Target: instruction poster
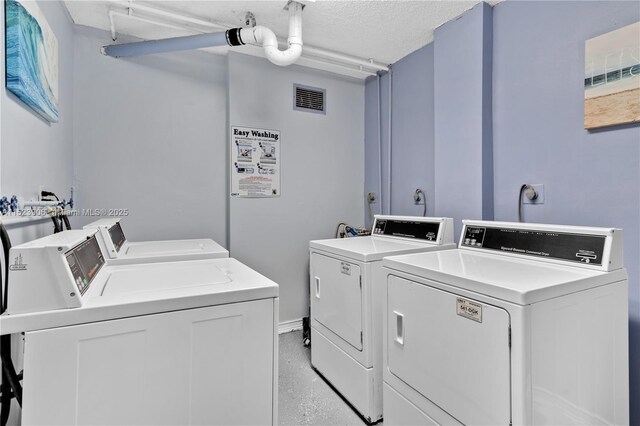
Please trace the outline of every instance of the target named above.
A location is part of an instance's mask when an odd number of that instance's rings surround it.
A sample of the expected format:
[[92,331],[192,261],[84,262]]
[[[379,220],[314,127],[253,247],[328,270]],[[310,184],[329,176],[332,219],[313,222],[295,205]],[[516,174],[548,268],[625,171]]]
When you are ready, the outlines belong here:
[[231,197],[276,197],[280,195],[280,132],[275,130],[232,126],[231,131]]

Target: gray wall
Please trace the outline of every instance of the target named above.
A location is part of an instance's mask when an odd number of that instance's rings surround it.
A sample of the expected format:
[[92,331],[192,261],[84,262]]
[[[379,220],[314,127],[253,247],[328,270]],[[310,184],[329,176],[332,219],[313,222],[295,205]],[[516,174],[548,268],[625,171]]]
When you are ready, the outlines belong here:
[[[366,115],[365,124],[365,194],[372,192],[378,194],[378,199],[371,207],[371,214],[422,215],[423,204],[416,205],[413,200],[413,194],[418,187],[426,193],[427,201],[427,215],[434,215],[435,202],[434,193],[434,101],[433,44],[429,44],[403,58],[392,66],[392,119],[391,183],[389,188],[389,74],[382,75],[380,79],[373,77],[366,79],[365,92]],[[365,209],[365,222],[369,223],[369,212]],[[378,97],[380,97],[382,108],[378,111]],[[381,137],[381,150],[378,145],[378,136]],[[382,128],[377,120],[380,113]],[[380,184],[380,173],[382,173],[382,188]],[[380,168],[379,156],[383,157]]]
[[494,7],[494,116],[495,210],[496,220],[516,220],[516,204],[519,185],[525,182],[544,184],[545,198],[543,205],[525,205],[524,214],[528,222],[617,227],[624,228],[624,262],[629,274],[631,424],[640,424],[640,341],[640,194],[638,188],[640,181],[640,126],[620,126],[589,132],[583,129],[583,106],[584,46],[585,40],[640,20],[640,8],[637,2],[506,2]]
[[[364,84],[360,82],[297,66],[282,68],[271,64],[262,59],[239,54],[229,54],[229,104],[230,124],[236,126],[253,126],[281,131],[281,197],[265,199],[232,198],[230,205],[230,249],[233,256],[280,284],[280,322],[292,321],[308,315],[309,279],[309,239],[333,238],[336,226],[341,221],[361,226],[363,217],[364,157]],[[326,115],[294,111],[292,105],[294,83],[326,89],[327,108]]]
[[365,197],[363,201],[365,208],[365,222],[367,226],[371,226],[371,220],[369,216],[382,213],[382,204],[380,182],[381,169],[379,166],[379,138],[381,135],[378,114],[383,112],[377,108],[380,104],[379,99],[380,83],[378,77],[371,77],[366,80],[364,100],[366,106],[365,111],[364,136],[364,145],[365,155],[364,160],[365,168],[364,172],[365,176],[364,189],[365,194],[372,192],[376,194],[377,198],[374,204],[369,205]]
[[[2,196],[10,197],[16,195],[30,199],[37,199],[39,186],[44,184],[46,189],[56,192],[62,198],[69,198],[73,174],[73,130],[74,118],[73,87],[74,73],[73,24],[63,5],[57,2],[39,1],[39,5],[58,41],[59,53],[59,123],[48,123],[5,88],[4,41],[1,45],[0,63],[2,87],[0,91],[0,113],[1,117],[0,136],[0,191]],[[9,232],[14,244],[40,237],[52,231],[52,226],[47,223],[37,226],[11,226]],[[4,35],[4,7],[0,7],[0,19],[1,31]]]
[[492,29],[491,22],[492,8],[482,2],[456,20],[447,23],[436,29],[434,36],[434,63],[435,106],[434,110],[435,142],[435,212],[437,216],[451,217],[455,218],[455,236],[459,235],[462,219],[493,219],[493,192],[491,122],[491,67]]
[[[226,101],[226,58],[196,51],[122,59],[109,58],[99,53],[100,46],[111,43],[109,33],[78,26],[75,39],[75,113],[74,142],[78,208],[129,208],[129,215],[123,218],[123,228],[131,241],[208,237],[226,246],[226,193]],[[84,216],[77,219],[80,225],[96,218]]]
[[[456,134],[465,134],[467,126],[476,130],[467,136],[476,140],[481,134],[480,120],[487,115],[487,96],[481,92],[482,86],[491,88],[492,106],[492,158],[473,146],[479,164],[472,165],[471,174],[483,169],[492,173],[493,208],[495,220],[517,221],[517,196],[521,183],[544,184],[544,204],[523,206],[527,222],[535,222],[624,228],[624,262],[629,274],[629,300],[631,424],[640,424],[640,407],[632,402],[640,399],[640,189],[640,125],[619,126],[588,132],[583,127],[584,40],[638,21],[640,14],[637,2],[506,1],[495,6],[493,13],[491,54],[483,53],[478,38],[482,32],[478,27],[488,25],[486,17],[477,17],[478,7],[438,30],[434,39],[435,58],[415,67],[406,75],[394,74],[393,87],[410,86],[436,70],[447,78],[435,80],[435,111],[427,109],[404,125],[415,126],[432,121],[431,114],[448,116]],[[373,138],[377,138],[377,82],[371,78],[366,85],[367,173],[367,190],[374,187],[378,164]],[[466,203],[478,207],[480,192],[488,193],[478,183],[472,188],[468,188],[469,172],[462,170],[462,181],[441,182],[444,176],[436,171],[435,185],[455,184],[454,193],[462,204],[447,213],[459,219],[471,214]],[[438,149],[426,164],[460,171],[466,157]],[[491,62],[493,81],[489,83],[458,69],[471,61],[476,70],[481,63]],[[428,149],[428,142],[418,139],[394,140],[394,152]],[[438,87],[446,81],[457,90],[467,90],[466,96],[441,100],[450,87]],[[406,162],[406,176],[423,176],[425,167]],[[436,147],[452,143],[437,128],[440,122],[436,119]],[[438,208],[448,195],[438,192],[436,196],[436,214],[444,214]],[[424,87],[413,94],[413,98],[433,96]],[[382,96],[382,112],[388,108],[387,98]],[[393,212],[402,207],[394,198]],[[394,114],[392,127],[398,127],[398,117]],[[473,87],[468,87],[467,77],[473,79]],[[394,65],[396,71],[407,58]],[[382,92],[389,90],[384,80]],[[394,188],[404,183],[393,181]],[[467,113],[471,106],[476,114]]]
[[[0,43],[0,68],[2,87],[0,91],[0,195],[9,197],[16,195],[30,199],[37,199],[39,186],[44,184],[46,189],[55,192],[62,198],[69,198],[73,175],[73,126],[74,112],[73,97],[74,61],[73,38],[73,24],[63,5],[58,2],[39,1],[38,4],[57,39],[59,50],[59,123],[48,123],[7,90],[5,84],[5,42]],[[14,245],[42,237],[53,232],[53,227],[48,220],[27,226],[8,226],[8,232]],[[22,340],[20,335],[14,335],[12,339],[12,354],[16,368],[19,372],[22,368]],[[13,425],[20,423],[20,408],[14,398],[11,407],[11,413],[8,424]],[[4,35],[4,7],[0,7],[0,32]],[[6,271],[4,263],[1,268]]]
[[434,57],[433,44],[430,44],[405,57],[393,65],[392,98],[392,129],[391,202],[392,214],[422,216],[423,205],[414,205],[413,196],[416,189],[420,187],[427,195],[427,215],[433,215],[435,205],[434,166],[433,162],[435,145],[434,132],[434,86],[433,63]]

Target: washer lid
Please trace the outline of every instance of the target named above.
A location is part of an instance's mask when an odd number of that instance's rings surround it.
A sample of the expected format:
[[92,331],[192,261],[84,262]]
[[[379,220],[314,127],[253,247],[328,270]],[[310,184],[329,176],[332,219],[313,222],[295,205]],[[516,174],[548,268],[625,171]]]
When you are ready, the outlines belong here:
[[0,317],[2,334],[7,334],[146,315],[278,297],[278,285],[274,282],[236,260],[231,258],[221,258],[178,262],[137,264],[131,265],[108,265],[102,268],[84,297],[82,306],[78,308],[62,309],[4,316]]
[[311,251],[315,251],[319,250],[363,262],[377,261],[386,256],[393,255],[438,250],[451,249],[455,248],[455,244],[439,244],[426,241],[420,242],[416,242],[384,237],[372,236],[367,236],[363,237],[358,237],[309,241]]
[[121,298],[124,302],[134,294],[140,293],[180,291],[195,287],[209,286],[231,282],[230,275],[211,262],[175,262],[169,263],[148,264],[148,267],[122,269],[111,272],[109,277],[103,287],[100,297]]
[[127,242],[125,252],[120,255],[127,257],[148,257],[163,256],[182,255],[202,253],[228,253],[226,249],[210,239],[190,239],[188,240],[176,240],[158,241],[136,242]]
[[612,272],[603,272],[571,266],[566,266],[540,261],[456,249],[430,253],[421,253],[388,257],[383,260],[383,266],[391,270],[403,272],[488,296],[518,304],[525,305],[626,279],[627,274],[625,269],[619,269]]

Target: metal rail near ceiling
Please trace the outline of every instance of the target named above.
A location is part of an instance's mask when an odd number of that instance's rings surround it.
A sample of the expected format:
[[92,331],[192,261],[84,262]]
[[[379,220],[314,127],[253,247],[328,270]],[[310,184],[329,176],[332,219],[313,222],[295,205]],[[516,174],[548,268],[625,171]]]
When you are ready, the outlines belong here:
[[[135,2],[116,0],[107,0],[108,3],[125,8],[126,12],[114,10],[108,12],[112,37],[115,41],[117,35],[115,23],[115,16],[130,19],[173,29],[199,34],[204,34],[213,30],[218,31],[234,27],[223,23],[217,23],[196,17],[185,15]],[[311,63],[321,64],[334,67],[340,67],[353,72],[359,72],[364,76],[373,75],[381,71],[388,71],[388,66],[372,59],[365,59],[316,47],[305,45],[303,49],[302,59]],[[164,20],[138,14],[134,11],[139,11],[160,17]],[[194,24],[203,28],[193,27]],[[185,25],[178,24],[177,20]],[[257,49],[252,52],[257,54]]]

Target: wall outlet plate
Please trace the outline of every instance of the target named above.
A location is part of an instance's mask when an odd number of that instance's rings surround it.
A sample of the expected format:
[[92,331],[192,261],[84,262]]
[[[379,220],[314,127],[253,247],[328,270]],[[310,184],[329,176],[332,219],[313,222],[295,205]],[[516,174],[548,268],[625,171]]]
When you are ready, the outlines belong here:
[[531,184],[531,185],[535,190],[538,194],[536,199],[534,200],[530,200],[525,196],[523,196],[523,204],[544,204],[544,184]]

